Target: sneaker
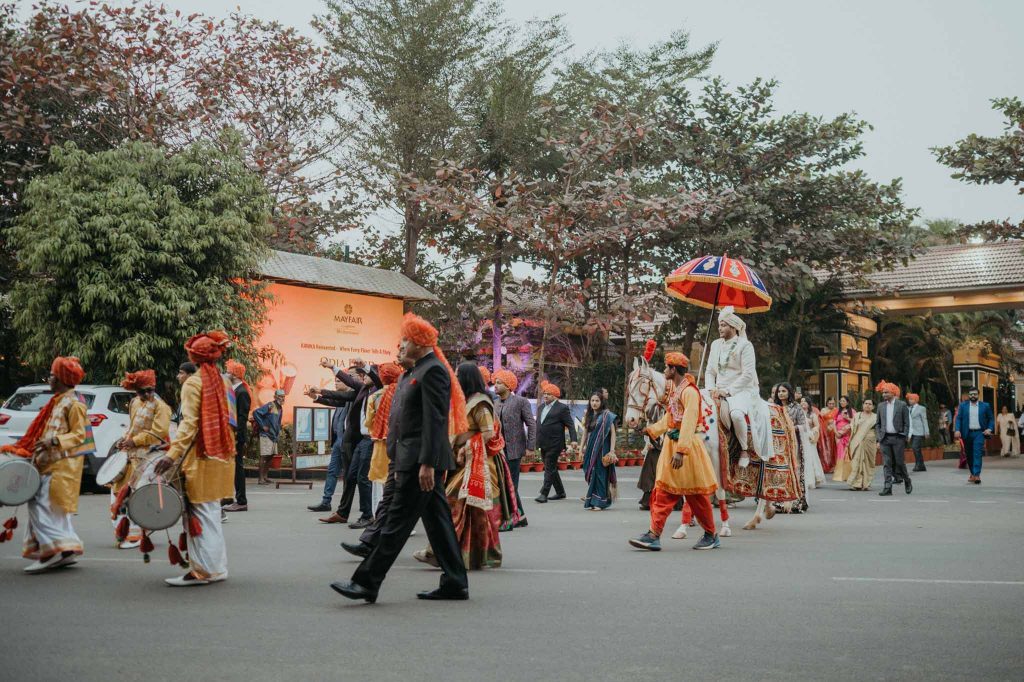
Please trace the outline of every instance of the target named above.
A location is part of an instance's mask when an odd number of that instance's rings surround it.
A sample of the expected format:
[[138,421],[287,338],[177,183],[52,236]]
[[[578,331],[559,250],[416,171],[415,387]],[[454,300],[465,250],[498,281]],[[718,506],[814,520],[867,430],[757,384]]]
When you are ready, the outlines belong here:
[[68,566],[76,564],[78,560],[77,555],[70,551],[63,553],[59,561],[54,564],[54,568]]
[[196,586],[209,584],[212,581],[197,578],[190,572],[181,577],[165,579],[165,583],[171,586]]
[[693,549],[698,550],[705,550],[719,548],[720,546],[720,541],[718,535],[705,532],[701,540],[697,544],[693,546]]
[[38,560],[27,566],[23,569],[25,573],[32,574],[37,574],[57,566],[62,561],[63,557],[61,553],[57,553],[45,561]]
[[686,524],[681,524],[677,529],[671,536],[672,539],[686,539],[688,533]]
[[660,538],[648,531],[638,537],[630,539],[627,543],[636,548],[652,551],[660,551],[661,549]]
[[141,544],[141,540],[134,540],[130,541],[126,540],[121,542],[117,545],[118,549],[125,549],[125,550],[138,548]]

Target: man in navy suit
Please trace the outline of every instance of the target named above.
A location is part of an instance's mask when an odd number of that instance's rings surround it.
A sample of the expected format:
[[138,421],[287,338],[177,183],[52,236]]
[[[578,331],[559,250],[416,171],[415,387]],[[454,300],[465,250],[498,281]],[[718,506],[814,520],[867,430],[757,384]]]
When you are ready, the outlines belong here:
[[985,443],[985,439],[991,436],[995,430],[993,409],[988,403],[979,401],[979,393],[977,387],[970,387],[968,394],[969,399],[960,404],[955,422],[955,438],[963,440],[964,449],[968,462],[968,467],[971,473],[968,479],[968,483],[981,484],[980,474]]

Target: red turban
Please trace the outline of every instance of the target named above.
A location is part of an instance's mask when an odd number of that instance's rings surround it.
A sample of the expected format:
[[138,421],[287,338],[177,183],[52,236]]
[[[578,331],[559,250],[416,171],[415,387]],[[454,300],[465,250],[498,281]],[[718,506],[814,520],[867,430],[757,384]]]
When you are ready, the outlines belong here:
[[386,386],[395,383],[403,371],[402,367],[397,364],[389,361],[378,366],[378,374],[382,384]]
[[212,363],[220,359],[229,344],[229,338],[225,332],[219,330],[195,335],[185,343],[185,348],[191,360],[197,364]]
[[433,352],[448,370],[451,382],[451,394],[449,410],[449,435],[457,435],[467,432],[469,428],[468,419],[466,413],[466,400],[454,371],[438,345],[439,334],[437,329],[424,319],[412,313],[408,313],[404,316],[400,335],[418,346],[432,348]]
[[561,392],[559,388],[555,385],[549,382],[543,382],[541,386],[542,393],[547,394],[553,395],[556,399],[561,398]]
[[920,402],[920,398],[919,394],[913,393],[908,393],[906,396],[907,399],[913,399],[917,401],[918,402]]
[[665,359],[666,365],[685,369],[689,367],[689,360],[687,356],[680,352],[669,352],[665,354]]
[[225,364],[226,371],[241,380],[244,379],[246,372],[246,366],[235,360],[228,360]]
[[155,371],[150,369],[140,371],[131,373],[126,373],[125,378],[121,383],[122,387],[129,390],[138,390],[146,388],[155,388],[157,383]]
[[492,375],[490,371],[486,366],[480,365],[478,368],[484,381],[485,385],[491,383]]
[[900,390],[898,386],[890,382],[883,380],[876,386],[876,391],[883,393],[887,391],[891,393],[893,396],[898,397],[900,396]]
[[518,379],[510,370],[500,370],[495,372],[493,378],[495,382],[501,382],[513,393],[518,389]]
[[77,357],[57,357],[53,362],[51,366],[51,373],[62,383],[67,386],[72,387],[76,386],[83,380],[85,373]]

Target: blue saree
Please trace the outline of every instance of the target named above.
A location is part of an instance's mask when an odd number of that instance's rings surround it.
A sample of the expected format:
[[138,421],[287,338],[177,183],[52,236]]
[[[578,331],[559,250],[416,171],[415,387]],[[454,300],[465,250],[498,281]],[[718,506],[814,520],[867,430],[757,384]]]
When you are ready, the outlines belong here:
[[584,502],[584,508],[607,509],[617,495],[615,464],[605,466],[602,459],[611,449],[611,439],[616,415],[606,410],[594,417],[594,425],[588,434],[583,463],[585,478],[589,485]]

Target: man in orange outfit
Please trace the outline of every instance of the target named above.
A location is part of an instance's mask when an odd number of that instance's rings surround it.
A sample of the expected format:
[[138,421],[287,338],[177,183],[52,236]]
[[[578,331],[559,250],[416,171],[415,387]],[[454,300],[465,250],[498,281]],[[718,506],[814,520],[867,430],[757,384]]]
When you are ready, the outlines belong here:
[[715,525],[712,506],[709,497],[718,487],[711,462],[703,444],[703,432],[706,428],[703,413],[702,399],[693,376],[686,372],[690,361],[683,353],[671,352],[666,354],[666,367],[665,374],[669,396],[668,408],[663,418],[647,428],[647,434],[653,441],[667,433],[658,462],[655,487],[650,502],[651,528],[641,536],[628,540],[631,546],[656,552],[661,549],[660,536],[676,504],[682,499],[686,500],[704,531],[704,536],[693,548],[700,550],[718,548],[720,544]]

